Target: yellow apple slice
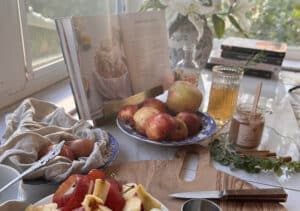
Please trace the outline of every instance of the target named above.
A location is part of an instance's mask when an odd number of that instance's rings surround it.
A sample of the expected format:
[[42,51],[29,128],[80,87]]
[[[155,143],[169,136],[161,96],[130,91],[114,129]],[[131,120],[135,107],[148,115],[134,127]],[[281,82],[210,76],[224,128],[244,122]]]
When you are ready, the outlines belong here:
[[31,205],[28,207],[27,207],[25,211],[58,211],[57,206],[57,204],[55,203],[51,203],[49,204],[37,206]]
[[104,204],[107,198],[110,187],[110,183],[105,180],[100,179],[96,179],[95,181],[94,192],[93,190],[93,195],[98,197],[99,198],[103,201]]
[[[105,206],[101,205],[100,204],[98,208],[100,209],[98,210],[96,211],[113,211],[111,209]],[[94,211],[94,210],[93,209],[93,211]]]
[[123,193],[122,195],[125,200],[127,200],[137,195],[136,190],[137,184],[133,183],[128,183],[122,186],[122,193]]
[[103,202],[102,199],[101,199],[94,195],[88,194],[86,194],[84,199],[82,203],[81,202],[82,207],[86,210],[84,211],[92,211],[100,205],[104,203]]
[[145,211],[149,211],[153,208],[161,208],[161,203],[150,194],[149,193],[145,191],[144,187],[142,185],[138,185],[136,191],[138,196],[142,201],[143,206],[144,210]]
[[141,211],[142,209],[142,201],[139,197],[135,196],[132,197],[127,200],[126,201],[125,205],[123,209],[123,211]]

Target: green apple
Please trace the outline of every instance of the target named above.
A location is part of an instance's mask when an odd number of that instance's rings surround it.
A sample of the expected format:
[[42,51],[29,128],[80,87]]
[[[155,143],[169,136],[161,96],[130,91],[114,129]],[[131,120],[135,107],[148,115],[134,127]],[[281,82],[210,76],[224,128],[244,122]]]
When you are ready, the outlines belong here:
[[172,111],[176,113],[183,112],[183,111],[188,112],[196,112],[199,108],[201,104],[202,100],[202,94],[201,92],[196,86],[189,82],[185,81],[175,81],[171,86],[168,91],[167,101],[166,103],[168,108]]

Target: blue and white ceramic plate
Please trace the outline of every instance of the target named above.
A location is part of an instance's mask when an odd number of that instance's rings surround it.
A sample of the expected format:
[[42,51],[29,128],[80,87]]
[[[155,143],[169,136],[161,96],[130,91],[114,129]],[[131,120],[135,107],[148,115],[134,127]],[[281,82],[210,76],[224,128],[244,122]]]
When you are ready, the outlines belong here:
[[109,158],[106,163],[102,166],[99,168],[104,169],[111,165],[113,161],[117,158],[119,151],[119,145],[115,138],[109,133],[108,132],[109,138],[109,148],[111,152],[111,154]]
[[166,140],[160,141],[161,142],[151,140],[145,136],[140,134],[136,131],[130,125],[125,123],[126,122],[119,120],[117,117],[117,125],[120,129],[123,132],[129,136],[141,141],[157,145],[166,146],[179,146],[195,144],[196,143],[204,140],[208,138],[214,134],[216,130],[217,127],[215,122],[214,119],[207,114],[202,112],[197,112],[202,121],[202,130],[196,135],[185,139],[180,141],[170,141]]

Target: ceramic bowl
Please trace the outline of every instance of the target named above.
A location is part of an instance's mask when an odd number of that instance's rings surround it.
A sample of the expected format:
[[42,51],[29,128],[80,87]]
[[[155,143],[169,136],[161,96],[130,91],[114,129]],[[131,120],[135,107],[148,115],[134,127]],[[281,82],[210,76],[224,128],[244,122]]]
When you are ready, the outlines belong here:
[[[0,211],[5,210],[23,210],[23,209],[25,205],[26,198],[25,193],[23,188],[23,184],[22,180],[20,180],[2,192],[0,194]],[[7,183],[20,174],[17,170],[7,165],[0,164],[0,188],[7,184]]]

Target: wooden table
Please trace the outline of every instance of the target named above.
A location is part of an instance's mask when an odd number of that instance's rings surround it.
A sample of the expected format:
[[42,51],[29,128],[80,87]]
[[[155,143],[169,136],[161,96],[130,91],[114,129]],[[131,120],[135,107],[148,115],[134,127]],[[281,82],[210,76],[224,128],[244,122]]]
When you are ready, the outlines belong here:
[[[115,122],[113,121],[108,124],[102,127],[108,131],[118,140],[120,147],[120,152],[118,157],[115,163],[119,163],[131,161],[148,160],[168,160],[173,159],[177,148],[168,147],[168,148],[149,144],[140,142],[123,134],[116,126]],[[25,184],[25,189],[27,193],[29,201],[32,203],[54,192],[58,185],[50,184],[46,184],[44,183],[39,185],[35,184]],[[263,80],[264,84],[262,95],[266,97],[272,97],[277,100],[280,96],[276,95],[274,91],[278,90],[278,84],[276,82],[268,80]],[[289,195],[288,202],[284,204],[289,210],[298,210],[297,201],[300,196],[299,192],[287,190]],[[242,84],[241,90],[246,93],[254,93],[257,78],[245,78]],[[209,80],[210,74],[205,73],[203,77]],[[188,169],[186,175],[192,174],[194,170]],[[208,92],[209,87],[209,83],[205,87]],[[300,185],[300,177],[298,180],[299,187]],[[295,130],[293,126],[291,130]]]

